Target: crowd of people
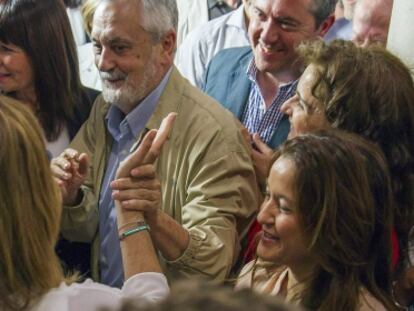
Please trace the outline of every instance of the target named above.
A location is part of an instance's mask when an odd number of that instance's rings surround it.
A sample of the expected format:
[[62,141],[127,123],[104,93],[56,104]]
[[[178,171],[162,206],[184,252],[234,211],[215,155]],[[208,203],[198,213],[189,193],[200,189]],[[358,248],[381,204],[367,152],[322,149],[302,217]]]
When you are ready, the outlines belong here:
[[391,17],[393,0],[83,0],[0,0],[0,234],[3,246],[0,255],[0,310],[245,310],[403,310],[414,306],[414,81],[405,63],[385,48]]

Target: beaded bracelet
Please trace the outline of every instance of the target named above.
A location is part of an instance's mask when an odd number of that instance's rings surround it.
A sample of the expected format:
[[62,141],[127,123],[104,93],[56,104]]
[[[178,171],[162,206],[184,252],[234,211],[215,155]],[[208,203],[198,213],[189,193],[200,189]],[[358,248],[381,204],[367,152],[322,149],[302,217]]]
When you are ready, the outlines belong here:
[[128,230],[120,234],[119,235],[119,240],[121,241],[127,237],[134,234],[145,230],[149,231],[150,227],[146,224],[143,225],[137,226],[136,228]]
[[123,231],[121,230],[131,225],[134,225],[134,227],[139,226],[146,225],[146,222],[142,220],[135,220],[137,221],[130,222],[123,224],[120,226],[118,226],[118,232]]

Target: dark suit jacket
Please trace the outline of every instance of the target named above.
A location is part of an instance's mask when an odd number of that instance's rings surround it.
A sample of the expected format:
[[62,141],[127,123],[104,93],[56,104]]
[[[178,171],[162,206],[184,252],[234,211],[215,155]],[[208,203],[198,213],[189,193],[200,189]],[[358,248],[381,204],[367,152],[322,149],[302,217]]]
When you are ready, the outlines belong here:
[[[204,91],[214,98],[230,111],[240,120],[241,119],[247,103],[252,83],[248,78],[247,71],[249,64],[252,59],[253,55],[252,51],[250,47],[240,47],[236,48],[225,49],[219,52],[211,61],[208,66],[205,77],[205,84]],[[279,125],[273,134],[269,146],[274,149],[286,140],[290,127],[288,119],[285,115]]]

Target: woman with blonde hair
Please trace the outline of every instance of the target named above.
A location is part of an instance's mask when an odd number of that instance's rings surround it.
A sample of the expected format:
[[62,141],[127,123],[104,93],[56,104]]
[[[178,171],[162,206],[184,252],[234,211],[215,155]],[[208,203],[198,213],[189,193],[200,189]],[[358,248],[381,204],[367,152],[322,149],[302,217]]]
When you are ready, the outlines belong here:
[[[23,105],[11,99],[0,96],[0,222],[0,236],[2,248],[0,255],[0,310],[58,310],[62,311],[83,310],[96,310],[102,307],[116,308],[120,306],[122,297],[145,300],[157,300],[163,298],[168,292],[168,286],[160,267],[146,225],[140,224],[141,230],[130,234],[125,230],[139,222],[140,214],[118,210],[121,245],[126,281],[122,289],[112,288],[88,280],[80,284],[72,282],[71,278],[65,278],[54,249],[58,237],[61,213],[61,202],[60,191],[54,181],[50,169],[44,142],[43,133],[31,111]],[[150,146],[151,141],[147,138],[143,143],[143,148]]]
[[[237,283],[237,288],[249,287],[260,292],[282,296],[287,300],[301,305],[307,310],[396,310],[390,294],[390,258],[384,258],[382,253],[377,251],[379,245],[389,250],[391,248],[392,198],[389,176],[386,163],[379,149],[356,135],[332,131],[298,136],[284,143],[276,152],[273,158],[267,181],[267,193],[257,218],[262,227],[262,231],[257,249],[258,259],[245,266]],[[377,277],[378,266],[384,266],[381,281]]]

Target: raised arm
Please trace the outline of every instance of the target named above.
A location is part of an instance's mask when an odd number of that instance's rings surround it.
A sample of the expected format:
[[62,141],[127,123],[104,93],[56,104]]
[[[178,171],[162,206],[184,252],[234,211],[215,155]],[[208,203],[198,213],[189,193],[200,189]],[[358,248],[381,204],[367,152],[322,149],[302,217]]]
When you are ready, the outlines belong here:
[[[118,225],[121,243],[121,249],[123,260],[125,276],[126,279],[138,273],[147,272],[162,272],[149,232],[150,228],[144,217],[143,212],[137,209],[131,209],[125,208],[125,205],[132,204],[153,204],[154,198],[160,197],[160,187],[158,182],[155,177],[155,172],[151,170],[152,165],[159,155],[162,145],[167,139],[175,118],[175,114],[170,114],[161,125],[158,132],[154,130],[147,133],[143,140],[137,149],[124,161],[120,165],[116,175],[116,180],[111,183],[117,211]],[[130,172],[138,170],[144,173],[139,177],[132,177]]]

